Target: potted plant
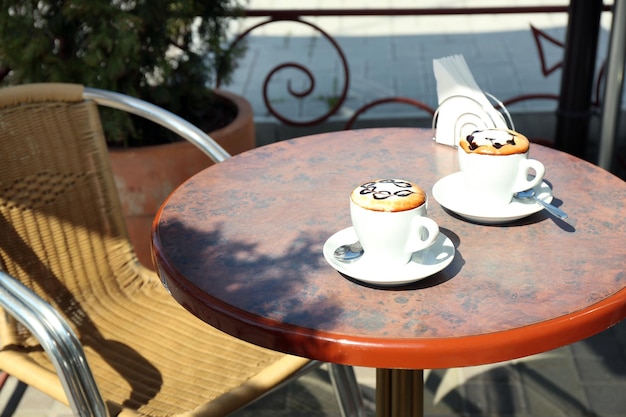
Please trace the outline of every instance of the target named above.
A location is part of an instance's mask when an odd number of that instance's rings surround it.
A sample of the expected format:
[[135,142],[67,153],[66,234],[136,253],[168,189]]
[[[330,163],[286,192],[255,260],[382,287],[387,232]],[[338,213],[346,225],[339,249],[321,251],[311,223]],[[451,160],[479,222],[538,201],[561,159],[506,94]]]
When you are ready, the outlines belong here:
[[[227,48],[227,30],[229,22],[241,12],[240,0],[92,0],[87,2],[80,0],[4,0],[0,15],[0,86],[38,82],[71,82],[133,95],[172,111],[206,131],[232,154],[255,147],[254,130],[251,107],[245,99],[222,90],[209,88],[218,80],[227,83],[244,48]],[[158,207],[171,190],[191,175],[212,162],[187,142],[177,142],[160,127],[115,110],[102,109],[102,120],[110,150],[112,164],[131,236],[142,262],[149,267],[149,227]],[[140,167],[147,176],[156,182],[157,190],[149,190],[148,181],[135,172],[126,177],[124,171]],[[178,148],[182,148],[183,161],[180,165],[173,161]],[[156,166],[142,160],[145,153]],[[165,170],[172,165],[177,172],[170,174]]]

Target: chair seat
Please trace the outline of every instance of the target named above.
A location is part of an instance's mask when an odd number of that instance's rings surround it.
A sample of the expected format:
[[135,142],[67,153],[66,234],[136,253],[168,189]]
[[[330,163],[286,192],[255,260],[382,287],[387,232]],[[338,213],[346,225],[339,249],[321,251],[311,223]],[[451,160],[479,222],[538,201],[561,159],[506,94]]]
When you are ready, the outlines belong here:
[[[264,392],[281,380],[306,364],[309,360],[268,350],[236,339],[207,325],[185,310],[169,295],[154,275],[133,290],[114,294],[115,302],[110,301],[111,294],[99,294],[95,291],[83,300],[76,300],[81,306],[81,316],[89,318],[83,322],[77,321],[78,333],[97,383],[112,416],[124,409],[131,414],[134,409],[139,415],[168,416],[181,414],[204,406],[203,413],[220,415],[233,410]],[[30,359],[54,373],[54,368],[47,355],[40,349],[23,349]],[[36,380],[28,383],[45,392],[51,389],[45,382],[40,387]],[[18,367],[23,366],[23,360],[12,361]],[[256,375],[249,385],[243,385],[252,375]],[[59,383],[53,390],[63,390]],[[11,375],[13,369],[4,369]],[[219,397],[230,391],[228,395]]]

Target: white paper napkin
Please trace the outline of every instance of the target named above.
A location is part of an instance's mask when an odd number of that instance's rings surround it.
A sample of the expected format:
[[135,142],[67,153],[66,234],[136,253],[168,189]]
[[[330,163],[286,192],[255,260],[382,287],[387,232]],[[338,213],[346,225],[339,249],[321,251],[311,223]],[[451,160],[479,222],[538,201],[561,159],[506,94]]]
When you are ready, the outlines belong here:
[[454,146],[458,145],[460,137],[468,135],[475,130],[489,128],[505,128],[510,127],[501,113],[493,107],[490,101],[476,82],[463,56],[459,54],[433,60],[433,67],[436,80],[439,106],[433,121],[433,126],[435,130],[435,140],[439,143]]

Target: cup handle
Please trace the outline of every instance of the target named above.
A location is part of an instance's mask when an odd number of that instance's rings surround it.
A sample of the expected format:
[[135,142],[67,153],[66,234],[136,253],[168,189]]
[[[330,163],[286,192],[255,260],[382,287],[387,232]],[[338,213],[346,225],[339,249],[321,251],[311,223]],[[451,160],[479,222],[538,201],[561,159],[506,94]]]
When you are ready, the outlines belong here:
[[[439,234],[439,228],[436,222],[428,217],[420,216],[416,216],[412,221],[411,225],[412,231],[405,247],[406,252],[414,252],[422,250],[432,245],[436,240]],[[426,231],[428,235],[424,239],[422,231]]]
[[[533,188],[541,183],[545,174],[545,168],[543,164],[537,160],[531,159],[521,159],[518,174],[518,178],[513,188],[512,192],[519,192]],[[535,176],[530,181],[528,178],[528,174],[531,169],[535,171]]]

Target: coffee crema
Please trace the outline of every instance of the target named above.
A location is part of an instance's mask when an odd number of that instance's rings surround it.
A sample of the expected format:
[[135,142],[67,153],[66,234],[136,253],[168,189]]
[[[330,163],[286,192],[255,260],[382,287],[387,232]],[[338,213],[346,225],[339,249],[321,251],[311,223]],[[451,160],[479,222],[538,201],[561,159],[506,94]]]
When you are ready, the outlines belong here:
[[528,151],[530,144],[529,140],[523,135],[514,131],[506,129],[486,129],[484,130],[478,130],[469,135],[465,138],[461,138],[459,144],[466,153],[471,153],[487,155],[503,155],[522,154]]
[[355,188],[351,194],[351,200],[359,206],[368,210],[388,212],[397,212],[409,210],[416,208],[425,203],[426,199],[426,194],[419,186],[409,181],[397,179],[379,179],[379,180],[367,182]]

